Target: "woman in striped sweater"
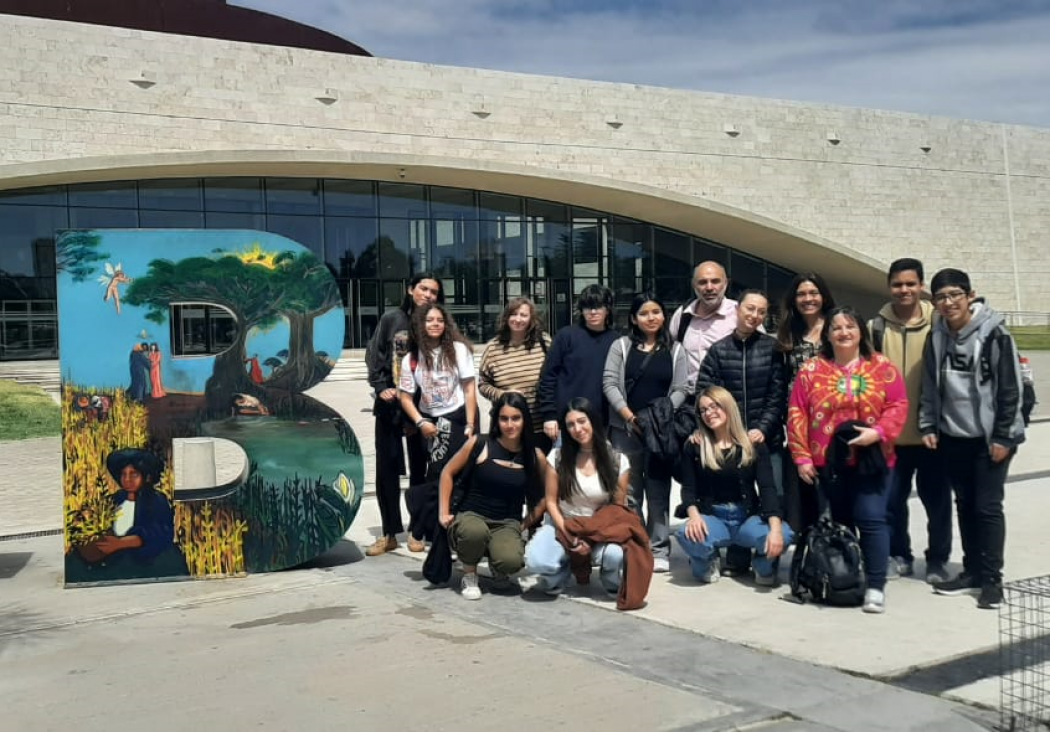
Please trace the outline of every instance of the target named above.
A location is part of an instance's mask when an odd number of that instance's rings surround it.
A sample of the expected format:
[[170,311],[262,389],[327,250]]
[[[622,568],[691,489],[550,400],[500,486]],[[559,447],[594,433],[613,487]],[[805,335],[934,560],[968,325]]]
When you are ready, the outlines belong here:
[[479,369],[479,390],[484,397],[494,404],[504,392],[518,392],[526,398],[532,417],[532,424],[536,426],[536,444],[546,455],[552,444],[542,430],[542,422],[537,411],[537,388],[540,374],[551,340],[544,331],[534,303],[527,297],[520,297],[510,301],[500,316],[497,334],[486,346]]

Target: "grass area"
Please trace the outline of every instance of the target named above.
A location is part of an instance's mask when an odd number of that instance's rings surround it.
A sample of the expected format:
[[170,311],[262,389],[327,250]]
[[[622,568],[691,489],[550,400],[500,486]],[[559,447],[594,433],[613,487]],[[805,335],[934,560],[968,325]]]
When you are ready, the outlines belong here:
[[1014,338],[1019,350],[1023,351],[1030,350],[1050,350],[1050,327],[1043,325],[1041,326],[1014,326],[1009,329]]
[[59,405],[45,392],[37,386],[25,385],[7,380],[0,380],[0,440],[17,440],[37,437],[61,435],[61,411]]

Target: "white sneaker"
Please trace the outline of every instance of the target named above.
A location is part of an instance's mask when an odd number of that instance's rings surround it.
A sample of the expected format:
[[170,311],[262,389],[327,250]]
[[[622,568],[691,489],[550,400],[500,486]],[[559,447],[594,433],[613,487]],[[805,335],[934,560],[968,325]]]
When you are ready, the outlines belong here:
[[718,560],[713,560],[710,564],[705,574],[701,579],[701,582],[708,584],[713,584],[718,582],[721,577],[721,572]]
[[668,557],[654,557],[654,567],[653,569],[654,573],[666,573],[670,571],[670,565]]
[[482,593],[478,581],[478,577],[476,573],[466,573],[462,575],[461,584],[461,596],[465,599],[475,601],[481,599]]
[[885,595],[884,591],[868,588],[865,593],[862,611],[866,613],[877,614],[881,614],[885,612]]

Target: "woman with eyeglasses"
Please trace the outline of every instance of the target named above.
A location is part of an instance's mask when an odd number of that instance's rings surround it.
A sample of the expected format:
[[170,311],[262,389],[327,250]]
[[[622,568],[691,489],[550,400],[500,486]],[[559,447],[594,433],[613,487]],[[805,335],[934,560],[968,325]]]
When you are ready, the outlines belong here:
[[597,410],[605,422],[606,412],[603,391],[603,372],[606,356],[617,335],[612,329],[613,294],[608,288],[595,284],[584,288],[577,301],[577,322],[573,325],[559,330],[547,355],[541,375],[538,390],[538,404],[544,432],[553,443],[557,443],[560,433],[558,420],[568,402],[577,397],[587,399]]
[[711,584],[719,580],[719,549],[733,545],[753,551],[752,564],[756,585],[775,586],[777,579],[778,560],[784,549],[793,539],[793,531],[782,519],[769,453],[764,442],[753,442],[748,435],[733,395],[721,386],[709,386],[700,392],[696,404],[703,439],[698,444],[688,443],[685,449],[682,482],[682,504],[676,514],[688,518],[675,535],[684,552],[689,556],[693,576],[702,583]]
[[885,609],[885,587],[890,538],[887,512],[889,473],[895,463],[894,443],[907,420],[908,402],[903,376],[888,358],[873,350],[864,318],[852,307],[840,307],[829,311],[823,331],[820,355],[806,362],[798,373],[789,401],[788,432],[789,447],[801,482],[814,487],[818,481],[836,522],[857,528],[867,576],[867,588],[862,609],[868,613],[882,613]]

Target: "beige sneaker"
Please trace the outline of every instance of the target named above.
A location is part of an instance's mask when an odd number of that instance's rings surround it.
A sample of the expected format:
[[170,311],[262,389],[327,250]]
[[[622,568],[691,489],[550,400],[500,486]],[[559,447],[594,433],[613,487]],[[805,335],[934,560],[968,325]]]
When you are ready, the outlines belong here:
[[410,552],[414,552],[416,553],[425,551],[426,547],[424,542],[410,535],[408,536],[407,546]]
[[391,536],[380,536],[373,544],[368,547],[365,552],[366,556],[378,556],[398,548],[398,544],[395,537]]

